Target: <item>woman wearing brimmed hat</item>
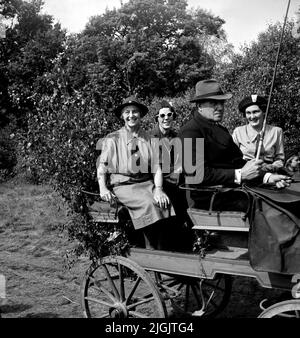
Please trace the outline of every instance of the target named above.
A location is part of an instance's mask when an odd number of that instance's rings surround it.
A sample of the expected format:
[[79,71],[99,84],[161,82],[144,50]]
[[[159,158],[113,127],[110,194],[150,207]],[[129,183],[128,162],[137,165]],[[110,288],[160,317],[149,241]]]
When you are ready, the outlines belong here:
[[151,147],[150,137],[141,127],[141,118],[148,113],[148,108],[135,97],[132,96],[125,99],[122,104],[115,109],[116,116],[125,122],[125,126],[119,130],[106,136],[102,143],[100,156],[97,171],[101,198],[109,203],[116,197],[121,203],[127,207],[135,229],[143,229],[147,247],[157,247],[160,229],[158,222],[175,214],[168,197],[162,190],[162,174],[159,165],[151,162],[153,159]]
[[[248,124],[236,128],[232,135],[234,141],[243,153],[243,156],[247,161],[255,158],[258,146],[259,133],[262,131],[265,113],[267,105],[267,101],[264,97],[257,95],[253,95],[249,96],[246,96],[239,104],[238,108],[245,118]],[[263,169],[270,172],[275,172],[284,166],[284,162],[285,156],[284,156],[283,133],[281,128],[267,124],[264,135],[263,144],[261,152],[261,158],[264,162]]]

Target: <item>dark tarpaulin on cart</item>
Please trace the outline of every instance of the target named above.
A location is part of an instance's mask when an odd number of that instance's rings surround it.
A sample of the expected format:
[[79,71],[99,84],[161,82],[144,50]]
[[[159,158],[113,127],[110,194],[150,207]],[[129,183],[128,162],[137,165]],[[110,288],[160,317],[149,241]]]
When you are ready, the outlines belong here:
[[253,197],[253,201],[250,219],[249,250],[250,263],[254,270],[288,274],[300,273],[300,183],[294,183],[288,188],[281,190],[266,188],[252,188],[246,187],[246,190],[250,192]]

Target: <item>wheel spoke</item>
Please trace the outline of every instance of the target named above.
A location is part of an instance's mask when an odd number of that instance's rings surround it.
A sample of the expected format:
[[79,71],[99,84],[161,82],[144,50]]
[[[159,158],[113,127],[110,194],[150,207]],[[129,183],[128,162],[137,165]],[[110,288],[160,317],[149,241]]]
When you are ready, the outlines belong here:
[[[103,277],[105,278],[101,278],[97,279],[95,277],[91,276],[88,277],[92,280],[94,280],[92,281],[96,283],[95,284],[107,281],[107,278]],[[113,275],[110,275],[112,280],[119,279],[119,275],[117,274]]]
[[177,289],[177,291],[180,291],[184,285],[182,282]]
[[211,301],[213,305],[213,299],[215,292],[214,290],[212,293],[211,291],[211,294],[209,296],[206,304],[209,305]]
[[114,302],[117,300],[110,292],[103,287],[101,286],[100,288],[101,292],[102,292],[110,299]]
[[90,282],[90,287],[99,288],[98,283],[106,280],[107,279],[96,280],[95,277],[90,276],[89,279],[89,280],[93,282],[93,286]]
[[169,287],[172,287],[177,285],[181,285],[182,288],[183,284],[176,280],[172,280],[174,281],[170,281],[170,283],[166,285]]
[[[99,287],[95,287],[93,284],[92,286],[88,287],[93,290],[99,294],[101,294],[102,291],[101,290]],[[112,299],[111,297],[110,299]]]
[[120,296],[118,291],[111,277],[107,267],[104,263],[102,266],[103,268],[108,281],[113,291],[114,295],[117,299],[120,299]]
[[126,300],[125,304],[127,305],[130,301],[139,284],[141,280],[141,279],[142,278],[138,277],[135,283],[135,284],[132,289],[130,293],[129,294],[128,298]]
[[85,297],[84,299],[89,301],[103,305],[108,307],[112,307],[115,308],[116,306],[114,304],[105,302],[105,301],[100,300],[90,297]]
[[[102,292],[106,294],[111,300],[115,301],[116,299],[112,294],[101,285],[101,281],[99,285],[99,281],[101,280],[95,280],[95,278],[94,277],[90,277],[90,281],[91,280],[94,282],[90,284],[89,283],[89,288],[92,289],[96,291],[100,294]],[[107,281],[105,278],[103,281]]]
[[129,317],[131,314],[131,316],[139,318],[149,318],[149,317],[144,315],[144,314],[134,311],[130,311],[129,313]]
[[130,310],[130,309],[140,305],[143,304],[149,303],[150,301],[154,300],[154,299],[153,295],[152,297],[143,299],[144,300],[139,301],[135,303],[133,303],[128,306],[127,307],[128,310]]
[[121,302],[124,302],[125,300],[125,293],[124,278],[123,269],[121,264],[118,264],[120,280],[120,298]]
[[101,292],[105,294],[111,301],[116,302],[117,299],[112,295],[110,291],[109,291],[104,287],[102,285],[98,285],[94,284],[91,288],[92,288],[98,292],[98,293],[102,293]]
[[203,296],[209,300],[207,302],[206,305],[207,308],[207,305],[211,304],[214,308],[217,308],[218,306],[213,299],[212,293],[213,294],[214,294],[214,290],[210,295],[205,291],[203,289]]

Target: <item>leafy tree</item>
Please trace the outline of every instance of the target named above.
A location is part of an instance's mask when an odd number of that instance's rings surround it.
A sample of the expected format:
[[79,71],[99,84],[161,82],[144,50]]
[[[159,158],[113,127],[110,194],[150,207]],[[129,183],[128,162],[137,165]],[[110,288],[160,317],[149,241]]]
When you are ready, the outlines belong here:
[[4,17],[11,18],[16,18],[16,25],[7,28],[5,38],[1,39],[1,45],[0,74],[2,78],[1,85],[1,90],[4,94],[5,100],[1,105],[6,114],[17,119],[17,126],[26,127],[26,112],[33,110],[32,96],[37,89],[35,83],[46,71],[50,71],[53,66],[52,61],[55,56],[63,50],[63,44],[65,37],[65,33],[58,24],[53,26],[53,19],[50,15],[39,14],[43,5],[43,0],[33,0],[29,2],[20,0],[8,0],[3,3],[0,12]]
[[[135,92],[145,99],[158,95],[164,95],[173,96],[182,93],[202,78],[210,76],[215,65],[214,59],[207,51],[208,38],[204,41],[203,37],[216,36],[222,41],[226,41],[226,37],[222,27],[225,21],[201,9],[187,11],[187,1],[172,0],[131,0],[122,5],[120,9],[107,10],[103,15],[92,17],[81,35],[75,38],[78,48],[73,44],[72,53],[67,53],[67,61],[65,67],[65,73],[70,85],[77,90],[79,85],[86,85],[97,93],[101,93],[100,102],[108,100],[108,109],[123,97]],[[83,69],[78,69],[78,59],[81,63]],[[90,48],[81,48],[86,45]]]

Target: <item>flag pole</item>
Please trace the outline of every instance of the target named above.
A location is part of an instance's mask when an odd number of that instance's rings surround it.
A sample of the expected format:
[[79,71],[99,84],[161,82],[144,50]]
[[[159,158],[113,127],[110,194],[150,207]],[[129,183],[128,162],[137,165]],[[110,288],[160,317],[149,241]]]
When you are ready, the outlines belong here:
[[258,147],[256,155],[256,160],[259,160],[262,148],[267,121],[267,116],[268,118],[270,104],[273,90],[277,72],[277,69],[280,52],[283,39],[285,31],[285,28],[287,21],[289,11],[291,0],[288,0],[288,3],[286,13],[282,30],[280,38],[280,40],[277,52],[275,64],[274,69],[273,76],[270,89],[267,106],[263,123],[263,126],[261,131],[259,134],[259,138]]

